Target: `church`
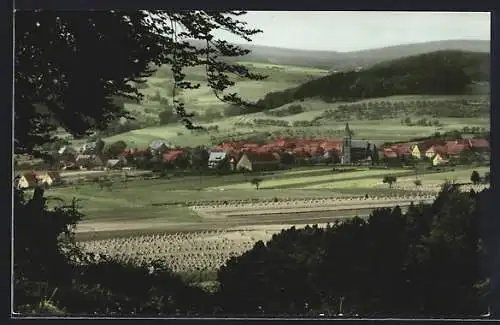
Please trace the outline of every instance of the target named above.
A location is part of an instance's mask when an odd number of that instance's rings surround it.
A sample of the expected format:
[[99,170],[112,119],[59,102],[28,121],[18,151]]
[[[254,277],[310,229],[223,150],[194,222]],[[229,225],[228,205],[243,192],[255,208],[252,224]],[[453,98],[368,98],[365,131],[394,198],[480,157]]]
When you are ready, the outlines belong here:
[[368,141],[364,140],[353,140],[352,137],[353,132],[350,128],[348,123],[346,123],[343,140],[341,160],[341,164],[349,164],[361,161],[371,157],[371,145]]

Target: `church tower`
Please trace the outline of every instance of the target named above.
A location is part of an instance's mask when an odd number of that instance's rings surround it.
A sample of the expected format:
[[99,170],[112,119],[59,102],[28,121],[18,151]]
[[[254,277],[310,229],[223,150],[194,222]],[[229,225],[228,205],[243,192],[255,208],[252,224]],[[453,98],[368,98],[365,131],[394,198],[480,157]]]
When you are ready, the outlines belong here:
[[348,123],[346,123],[344,134],[342,152],[342,164],[350,164],[351,162],[351,149],[352,137],[352,133],[349,127]]

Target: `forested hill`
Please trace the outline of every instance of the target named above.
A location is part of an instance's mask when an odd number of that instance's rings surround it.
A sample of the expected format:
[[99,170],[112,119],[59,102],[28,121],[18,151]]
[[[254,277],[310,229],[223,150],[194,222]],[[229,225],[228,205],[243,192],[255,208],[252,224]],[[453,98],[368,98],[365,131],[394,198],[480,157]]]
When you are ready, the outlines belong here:
[[[448,50],[454,50],[489,53],[490,51],[490,41],[482,40],[444,40],[438,41],[399,45],[379,48],[348,52],[307,50],[292,49],[250,44],[238,45],[251,51],[247,55],[226,59],[233,61],[242,61],[288,65],[319,68],[334,71],[346,71],[354,69],[358,67],[367,68],[384,61],[398,59],[404,57],[437,51]],[[206,43],[194,40],[189,40],[193,45],[203,47]]]
[[257,102],[257,110],[265,110],[275,108],[294,101],[317,96],[327,102],[357,100],[367,98],[383,97],[397,95],[417,95],[424,94],[447,95],[462,94],[466,93],[469,86],[475,81],[489,81],[490,59],[489,53],[454,51],[438,51],[430,53],[402,58],[397,60],[383,62],[365,70],[334,73],[305,83],[297,87],[278,92],[270,93]]

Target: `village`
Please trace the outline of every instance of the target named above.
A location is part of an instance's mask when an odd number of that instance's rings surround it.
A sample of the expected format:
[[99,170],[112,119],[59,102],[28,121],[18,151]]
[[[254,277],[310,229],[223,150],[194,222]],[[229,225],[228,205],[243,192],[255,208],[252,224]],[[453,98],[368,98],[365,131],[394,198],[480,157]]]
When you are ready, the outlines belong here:
[[52,153],[56,161],[49,169],[19,170],[15,178],[16,187],[26,189],[41,185],[48,186],[61,186],[66,178],[76,177],[80,180],[95,180],[95,177],[85,178],[85,174],[92,176],[110,172],[118,173],[140,171],[147,171],[161,174],[172,170],[195,170],[199,173],[214,171],[218,173],[241,172],[256,173],[275,170],[292,168],[298,166],[331,165],[354,166],[400,166],[423,162],[427,163],[430,168],[450,165],[489,161],[490,146],[487,139],[426,140],[391,144],[379,148],[368,141],[352,139],[352,131],[346,122],[343,138],[311,139],[291,139],[281,138],[261,144],[244,141],[224,142],[212,148],[181,148],[171,144],[164,140],[154,140],[147,149],[125,148],[114,154],[109,150],[100,149],[97,141],[86,143],[78,149],[69,145],[60,147],[57,153]]

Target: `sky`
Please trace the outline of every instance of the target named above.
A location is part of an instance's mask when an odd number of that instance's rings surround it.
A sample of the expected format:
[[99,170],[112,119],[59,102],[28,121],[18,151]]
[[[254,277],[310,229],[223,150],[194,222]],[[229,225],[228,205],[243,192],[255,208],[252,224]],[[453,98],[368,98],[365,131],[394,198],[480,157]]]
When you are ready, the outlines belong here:
[[[238,18],[247,22],[249,27],[261,29],[263,33],[253,36],[252,44],[297,49],[337,51],[344,52],[404,44],[443,40],[490,40],[490,12],[369,12],[353,11],[349,12],[331,11],[249,11],[247,14]],[[222,31],[215,34],[230,42],[244,44],[245,40]]]

